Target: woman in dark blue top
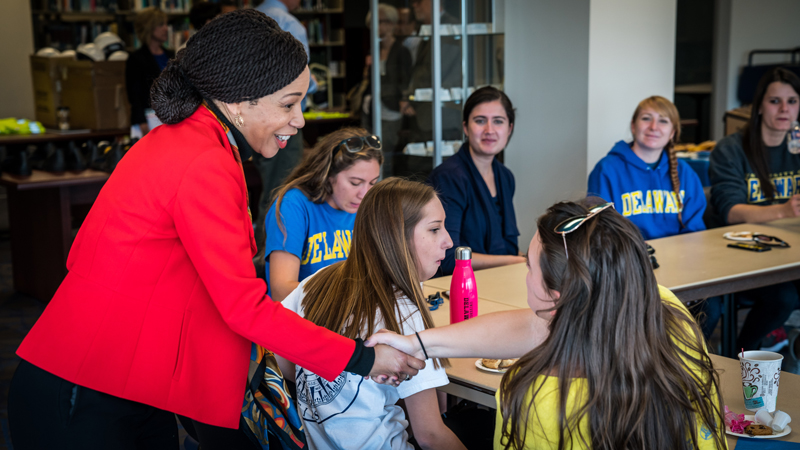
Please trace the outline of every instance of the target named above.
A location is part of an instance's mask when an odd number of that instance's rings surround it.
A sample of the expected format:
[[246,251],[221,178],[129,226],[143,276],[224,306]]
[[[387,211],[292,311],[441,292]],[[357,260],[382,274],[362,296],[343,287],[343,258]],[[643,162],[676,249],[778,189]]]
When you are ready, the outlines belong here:
[[454,250],[459,246],[470,246],[473,251],[472,265],[475,270],[525,262],[525,258],[519,255],[518,232],[513,204],[515,185],[513,173],[495,158],[506,146],[512,134],[514,125],[514,110],[509,98],[501,91],[490,86],[476,90],[465,103],[463,114],[463,128],[467,139],[458,152],[434,170],[427,181],[439,192],[446,214],[445,226],[454,243],[441,265],[443,274],[448,275],[454,271]]

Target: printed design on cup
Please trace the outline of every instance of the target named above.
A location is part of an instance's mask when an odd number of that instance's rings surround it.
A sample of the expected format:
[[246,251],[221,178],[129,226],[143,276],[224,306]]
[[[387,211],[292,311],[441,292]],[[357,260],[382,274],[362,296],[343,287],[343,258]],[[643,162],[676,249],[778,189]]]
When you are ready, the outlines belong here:
[[765,352],[753,351],[739,357],[742,376],[742,386],[745,406],[748,410],[755,411],[759,409],[765,409],[769,411],[775,411],[779,384],[781,358],[779,354],[774,356]]
[[[748,383],[757,389],[757,385],[753,384],[761,378],[761,371],[759,368],[757,363],[753,364],[748,361],[742,361],[741,364],[742,375],[742,379],[743,383]],[[751,394],[748,398],[752,397]],[[752,392],[755,394],[755,391]]]
[[754,397],[758,390],[758,386],[754,385],[746,385],[744,386],[743,387],[744,391],[745,399],[750,399]]
[[762,376],[761,370],[758,363],[753,363],[749,361],[741,361],[742,378],[743,386],[743,392],[745,400],[745,405],[747,409],[760,408],[764,406],[764,401],[761,396],[755,397],[759,390],[759,384],[761,384]]

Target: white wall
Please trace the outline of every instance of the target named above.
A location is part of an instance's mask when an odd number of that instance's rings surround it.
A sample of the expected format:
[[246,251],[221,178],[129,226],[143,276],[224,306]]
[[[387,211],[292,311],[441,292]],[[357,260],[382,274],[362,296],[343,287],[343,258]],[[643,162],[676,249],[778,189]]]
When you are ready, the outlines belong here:
[[505,153],[505,164],[513,171],[516,181],[515,208],[520,236],[520,250],[525,251],[536,229],[536,219],[555,201],[580,198],[585,192],[586,170],[586,130],[589,33],[589,0],[534,1],[530,0],[506,0],[505,11],[505,89],[516,109],[516,124],[513,136]]
[[552,204],[561,200],[576,200],[585,196],[587,175],[597,161],[609,151],[615,141],[630,138],[629,125],[631,116],[638,102],[650,95],[661,95],[672,100],[674,87],[676,0],[566,0],[558,1],[506,0],[505,88],[517,109],[517,122],[514,135],[506,152],[506,165],[514,172],[517,185],[515,200],[521,247],[526,247],[535,232],[535,220]]
[[30,70],[29,55],[33,53],[32,17],[28,0],[3,1],[2,13],[0,16],[0,62],[0,118],[12,117],[34,119],[34,106]]
[[[712,131],[714,137],[719,138],[723,135],[722,118],[726,110],[741,106],[736,96],[739,75],[743,66],[747,65],[747,58],[750,51],[758,49],[786,49],[800,46],[800,0],[718,0],[716,4],[717,14],[721,16],[715,34],[715,53],[715,76],[717,95],[711,111]],[[765,64],[789,61],[789,56],[783,57],[776,55],[757,55],[754,60],[754,64]]]
[[638,103],[645,98],[654,95],[659,95],[672,100],[674,92],[674,78],[676,14],[676,0],[591,0],[589,56],[587,175],[602,157],[606,155],[614,143],[622,139],[631,140],[630,127],[631,117]]

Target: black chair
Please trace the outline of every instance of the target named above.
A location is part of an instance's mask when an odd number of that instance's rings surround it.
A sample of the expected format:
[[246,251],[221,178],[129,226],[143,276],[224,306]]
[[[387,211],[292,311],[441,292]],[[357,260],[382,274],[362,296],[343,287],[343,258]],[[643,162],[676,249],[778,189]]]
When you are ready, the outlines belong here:
[[[743,67],[739,79],[737,97],[744,106],[752,103],[755,90],[758,83],[764,74],[777,67],[783,67],[792,71],[800,77],[800,47],[789,49],[754,50],[749,53],[747,66]],[[791,59],[791,63],[757,65],[753,65],[753,56],[762,54],[777,54],[790,55]]]

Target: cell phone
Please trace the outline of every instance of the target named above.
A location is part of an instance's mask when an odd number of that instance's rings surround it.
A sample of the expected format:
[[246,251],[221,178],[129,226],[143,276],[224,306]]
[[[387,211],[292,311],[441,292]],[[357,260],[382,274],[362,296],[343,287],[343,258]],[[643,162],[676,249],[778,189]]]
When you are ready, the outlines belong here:
[[752,243],[740,242],[733,243],[726,245],[729,247],[758,252],[770,251],[772,248],[768,246]]

